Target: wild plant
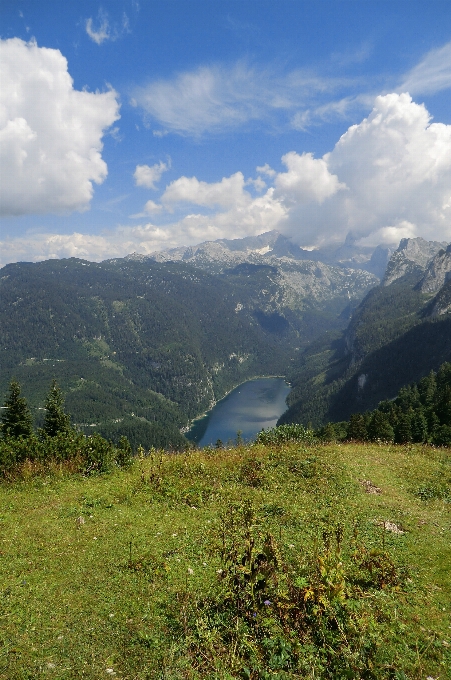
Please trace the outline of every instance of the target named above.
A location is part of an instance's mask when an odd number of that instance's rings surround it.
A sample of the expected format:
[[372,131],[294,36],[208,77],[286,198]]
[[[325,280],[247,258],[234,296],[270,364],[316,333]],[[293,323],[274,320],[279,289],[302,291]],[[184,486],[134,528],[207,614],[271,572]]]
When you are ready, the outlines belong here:
[[[219,582],[215,596],[198,603],[197,616],[192,629],[203,633],[194,635],[191,651],[205,673],[202,660],[209,659],[212,673],[216,657],[211,648],[213,639],[219,657],[228,650],[228,667],[238,673],[237,677],[257,678],[276,677],[284,678],[305,677],[313,670],[313,677],[329,678],[346,677],[354,678],[369,677],[378,651],[377,613],[373,611],[366,590],[370,588],[387,588],[400,583],[400,577],[393,561],[385,550],[369,551],[362,545],[357,546],[355,536],[344,546],[346,532],[344,525],[326,526],[312,549],[286,559],[272,533],[263,526],[250,501],[246,500],[239,504],[229,505],[223,513],[215,532],[212,549],[219,562],[218,576]],[[207,638],[210,646],[208,655],[202,647]]]
[[249,486],[256,488],[262,485],[264,480],[263,475],[263,463],[254,455],[250,455],[245,458],[240,469],[240,480]]

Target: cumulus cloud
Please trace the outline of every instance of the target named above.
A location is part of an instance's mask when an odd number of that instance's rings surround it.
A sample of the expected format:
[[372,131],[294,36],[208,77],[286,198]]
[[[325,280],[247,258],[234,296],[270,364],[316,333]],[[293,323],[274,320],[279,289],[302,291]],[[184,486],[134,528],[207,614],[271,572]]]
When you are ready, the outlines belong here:
[[162,206],[158,204],[151,200],[148,200],[145,205],[144,209],[147,214],[150,214],[160,212],[163,208]]
[[408,92],[413,95],[420,94],[433,94],[451,87],[451,41],[440,48],[431,50],[406,76],[400,88],[401,92]]
[[320,93],[330,93],[343,85],[343,79],[323,77],[311,72],[297,70],[287,74],[282,74],[270,69],[255,69],[243,62],[230,66],[218,65],[199,68],[193,71],[181,73],[171,79],[155,81],[134,90],[132,102],[142,107],[147,114],[171,131],[196,136],[206,132],[219,132],[254,121],[275,120],[278,113],[289,112],[286,122],[289,125],[289,118],[297,108],[303,107]]
[[325,159],[315,159],[311,153],[304,153],[300,155],[293,151],[286,154],[282,157],[282,162],[289,168],[287,172],[278,174],[275,179],[276,197],[287,205],[301,205],[312,201],[319,204],[323,203],[325,199],[333,195],[340,189],[346,188],[344,184],[340,183],[337,176],[330,173]]
[[30,234],[20,238],[0,240],[0,266],[3,266],[9,262],[24,261],[36,262],[48,259],[54,259],[70,257],[75,257],[97,261],[117,255],[125,255],[129,245],[126,240],[122,238],[122,243],[116,243],[103,235],[90,235],[75,232],[71,234],[60,234],[42,233]]
[[250,195],[244,189],[245,183],[243,174],[240,171],[227,178],[223,178],[220,182],[210,183],[200,181],[195,177],[182,177],[172,182],[166,189],[161,198],[163,204],[170,205],[179,202],[186,202],[201,206],[210,207],[218,206],[227,207],[235,206],[239,207],[250,200]]
[[[265,175],[273,185],[265,189],[255,179],[248,181],[240,171],[211,184],[194,177],[182,177],[170,183],[162,193],[159,203],[147,201],[142,217],[160,212],[158,225],[148,221],[132,227],[123,225],[100,236],[87,237],[32,234],[29,240],[11,240],[0,245],[4,260],[32,259],[76,253],[89,259],[100,259],[135,252],[147,253],[169,247],[194,244],[208,239],[237,238],[276,229],[290,236],[303,247],[313,247],[334,241],[343,242],[349,231],[364,244],[397,243],[401,238],[420,236],[429,240],[451,241],[451,125],[433,123],[425,106],[415,103],[409,94],[392,94],[376,97],[371,113],[358,124],[350,127],[331,151],[318,159],[310,153],[289,152],[281,158],[285,168],[278,172],[264,163],[256,171]],[[183,215],[179,220],[163,224],[174,209]],[[24,138],[33,134],[23,123],[17,123]],[[254,195],[259,187],[263,195]]]
[[272,178],[276,176],[276,171],[270,167],[268,163],[267,163],[262,166],[257,166],[256,170],[260,173],[268,176]]
[[[31,233],[22,238],[6,239],[0,242],[0,267],[9,262],[22,261],[37,261],[57,257],[78,257],[97,261],[113,257],[122,257],[133,252],[148,254],[154,251],[177,246],[195,244],[205,240],[212,240],[222,238],[240,238],[251,234],[255,235],[276,228],[286,213],[284,206],[273,197],[274,189],[270,188],[264,195],[254,198],[243,189],[240,201],[218,212],[208,215],[191,212],[175,222],[163,225],[158,225],[148,221],[132,227],[125,225],[105,231],[98,235]],[[149,214],[157,213],[163,208],[152,201],[147,201],[143,213],[131,217],[149,219]],[[201,200],[200,196],[195,200]]]
[[143,165],[137,165],[133,177],[134,175],[135,182],[137,186],[141,186],[155,190],[157,188],[156,184],[160,179],[163,173],[167,171],[170,167],[170,160],[167,164],[161,161],[153,166]]
[[338,142],[333,150],[321,159],[326,165],[328,173],[335,176],[346,189],[332,193],[318,205],[297,202],[293,205],[283,227],[300,242],[318,243],[333,239],[343,239],[350,230],[358,237],[397,241],[405,235],[451,241],[451,126],[438,123],[431,123],[430,116],[424,105],[415,104],[409,94],[392,94],[377,97],[371,114],[359,124],[351,126]]
[[0,166],[8,172],[3,172],[0,193],[1,215],[13,215],[80,210],[88,209],[93,193],[93,183],[102,183],[107,175],[107,167],[101,155],[103,132],[120,116],[116,93],[113,89],[101,94],[75,90],[68,69],[67,61],[59,50],[38,47],[36,43],[15,38],[0,41],[0,79],[2,84],[0,96]]

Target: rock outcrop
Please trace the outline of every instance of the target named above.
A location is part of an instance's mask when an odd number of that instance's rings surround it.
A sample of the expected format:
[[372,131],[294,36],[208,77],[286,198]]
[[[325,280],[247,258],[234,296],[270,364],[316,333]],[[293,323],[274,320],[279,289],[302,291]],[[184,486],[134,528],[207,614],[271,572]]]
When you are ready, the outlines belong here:
[[441,250],[446,249],[448,244],[444,242],[428,241],[419,237],[418,238],[402,239],[397,249],[392,255],[389,261],[383,281],[383,285],[387,286],[403,276],[410,273],[416,273],[420,275],[426,271],[430,262],[437,254]]
[[427,294],[433,293],[437,293],[451,277],[451,244],[445,250],[441,249],[428,265],[426,272],[420,284],[420,291]]

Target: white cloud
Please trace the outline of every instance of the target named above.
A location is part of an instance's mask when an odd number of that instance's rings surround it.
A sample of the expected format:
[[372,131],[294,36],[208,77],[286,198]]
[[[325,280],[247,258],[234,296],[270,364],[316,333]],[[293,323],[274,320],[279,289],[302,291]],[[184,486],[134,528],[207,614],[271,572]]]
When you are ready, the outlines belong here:
[[105,41],[111,38],[110,26],[107,14],[100,10],[99,11],[98,24],[98,29],[94,31],[93,25],[93,21],[91,17],[86,20],[86,31],[88,35],[96,44],[101,45]]
[[250,178],[247,180],[245,184],[248,185],[253,186],[256,191],[259,192],[263,191],[266,187],[267,185],[265,181],[259,176],[256,179]]
[[408,73],[399,89],[400,92],[408,92],[413,95],[420,94],[433,94],[451,87],[451,41],[440,48],[434,49],[427,53],[425,57]]
[[390,94],[377,97],[371,114],[359,124],[350,127],[331,152],[323,157],[328,173],[335,175],[340,183],[346,185],[346,190],[333,193],[318,206],[296,202],[291,209],[284,228],[301,243],[319,243],[333,239],[342,240],[350,230],[359,237],[396,241],[406,235],[442,240],[451,240],[451,126],[431,122],[425,106],[414,103],[408,94]]
[[[162,129],[153,131],[158,136],[173,132],[184,135],[198,136],[209,133],[223,133],[238,127],[249,129],[250,125],[262,125],[280,130],[289,128],[304,131],[311,127],[337,118],[343,120],[367,110],[380,88],[380,76],[352,77],[328,75],[326,64],[310,69],[297,69],[290,72],[275,66],[253,65],[244,60],[231,64],[215,64],[176,74],[172,77],[153,81],[134,89],[131,100],[135,106],[140,106],[148,118],[161,124]],[[427,53],[402,79],[402,86],[395,88],[400,80],[398,73],[387,77],[392,90],[414,94],[431,94],[451,87],[451,42]],[[339,68],[343,71],[352,64],[363,61],[371,54],[372,46],[368,43],[355,50],[341,55],[331,54],[331,62],[336,75]]]
[[127,249],[127,242],[119,244],[102,235],[94,235],[75,233],[68,235],[44,233],[28,235],[24,237],[0,241],[0,267],[9,262],[24,261],[30,261],[35,262],[49,259],[71,257],[93,260],[100,260],[117,255],[125,255],[124,248]]
[[167,171],[170,167],[170,159],[168,163],[160,162],[152,166],[144,165],[137,165],[133,177],[134,175],[135,182],[137,186],[141,186],[155,190],[156,188],[156,184],[160,179],[163,173]]
[[240,171],[227,178],[223,178],[220,182],[212,183],[200,181],[195,177],[190,178],[186,177],[182,177],[172,182],[166,189],[162,196],[161,200],[163,204],[170,205],[179,202],[185,202],[201,206],[210,207],[219,206],[223,207],[240,206],[244,204],[250,200],[250,195],[244,189],[245,183],[243,174]]
[[262,166],[257,166],[256,170],[260,173],[272,178],[276,176],[276,171],[270,167],[268,163],[267,163]]
[[[392,94],[376,97],[370,115],[345,133],[330,152],[316,160],[311,153],[299,154],[292,150],[281,158],[287,169],[276,174],[268,165],[259,166],[257,172],[265,173],[273,184],[260,196],[253,195],[250,185],[259,179],[246,180],[239,171],[210,184],[195,177],[181,177],[168,185],[160,197],[160,204],[149,200],[141,216],[175,209],[185,215],[169,224],[155,224],[148,222],[132,227],[124,225],[98,236],[32,234],[29,239],[5,240],[0,246],[4,262],[20,259],[35,259],[72,254],[93,259],[124,255],[133,251],[145,253],[174,246],[195,244],[208,239],[237,238],[276,229],[291,236],[304,248],[343,240],[350,231],[365,244],[394,243],[405,237],[421,236],[429,240],[451,241],[451,126],[432,122],[424,105],[415,104],[409,94]],[[17,122],[20,138],[32,140],[33,132],[23,122]],[[208,214],[185,210],[187,204],[202,207]],[[158,219],[167,221],[167,213]]]
[[169,184],[162,195],[160,203],[168,209],[188,203],[216,210],[215,214],[203,215],[191,214],[172,225],[164,227],[171,240],[180,239],[179,243],[192,243],[198,239],[238,236],[257,233],[276,228],[292,236],[302,246],[309,247],[333,241],[342,241],[350,231],[357,237],[373,243],[398,241],[402,238],[420,235],[430,239],[451,240],[451,126],[431,122],[426,108],[413,102],[408,94],[390,94],[376,98],[370,115],[357,125],[351,126],[337,143],[332,151],[317,159],[310,153],[299,154],[292,150],[281,158],[287,170],[277,173],[266,164],[256,169],[269,177],[273,185],[259,198],[255,198],[245,189],[259,179],[245,181],[242,173],[238,172],[217,182],[209,183],[193,178],[182,177]]
[[[188,214],[178,221],[162,226],[147,222],[136,226],[120,226],[97,235],[84,235],[77,233],[66,235],[42,233],[34,233],[21,238],[13,238],[0,241],[0,266],[17,261],[38,261],[50,258],[69,257],[78,257],[97,261],[113,257],[122,257],[133,252],[148,254],[156,250],[183,245],[197,244],[202,241],[223,238],[239,238],[252,234],[258,234],[276,228],[286,213],[286,209],[273,198],[274,191],[272,187],[262,196],[254,198],[244,191],[241,202],[212,215],[205,215],[194,213]],[[146,212],[157,212],[160,207],[150,200],[145,206]],[[145,213],[133,217],[145,217]]]
[[161,205],[158,204],[151,200],[148,200],[145,205],[144,209],[147,214],[151,214],[159,212],[163,209]]
[[100,8],[98,13],[97,24],[97,28],[94,28],[94,23],[92,18],[88,18],[86,21],[85,27],[87,35],[99,46],[108,40],[114,41],[118,39],[122,34],[130,32],[129,23],[129,19],[124,12],[120,28],[115,24],[111,26],[108,15],[104,10]]
[[134,90],[132,101],[142,107],[144,111],[166,128],[181,134],[199,135],[205,132],[219,132],[254,121],[274,120],[279,112],[294,112],[299,106],[303,106],[320,93],[330,92],[343,85],[343,80],[338,78],[325,78],[310,72],[297,70],[285,75],[270,69],[255,69],[242,62],[232,66],[217,65],[179,74],[172,79],[155,81]]
[[414,238],[418,236],[416,226],[406,220],[402,220],[394,226],[389,226],[383,227],[376,231],[371,233],[367,237],[361,238],[359,242],[363,245],[394,244],[398,244],[402,238]]
[[93,193],[93,182],[102,183],[107,175],[107,167],[101,155],[103,132],[119,118],[119,107],[114,89],[100,94],[74,90],[65,59],[59,50],[38,47],[36,43],[15,38],[0,41],[0,79],[2,84],[0,96],[0,166],[9,170],[3,173],[0,188],[1,215],[13,215],[80,210],[88,209]]
[[275,177],[276,196],[286,205],[301,205],[305,203],[313,202],[321,204],[327,198],[333,195],[339,190],[346,188],[339,181],[336,175],[330,173],[325,159],[314,159],[311,153],[298,154],[293,151],[282,156],[282,161],[289,170],[285,173],[280,173]]

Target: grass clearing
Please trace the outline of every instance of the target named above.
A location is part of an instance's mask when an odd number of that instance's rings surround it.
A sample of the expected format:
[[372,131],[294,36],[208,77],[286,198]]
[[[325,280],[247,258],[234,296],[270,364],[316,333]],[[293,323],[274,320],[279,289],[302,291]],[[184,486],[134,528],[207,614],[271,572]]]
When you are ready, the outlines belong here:
[[[328,584],[351,583],[354,534],[368,551],[387,551],[400,576],[399,583],[361,588],[361,598],[335,594],[317,607],[315,617],[337,609],[346,599],[356,610],[348,622],[358,621],[376,651],[365,673],[358,671],[355,647],[340,646],[350,672],[337,671],[334,677],[415,678],[451,678],[451,503],[433,489],[450,487],[451,461],[450,451],[415,445],[301,445],[288,443],[278,447],[257,446],[197,451],[179,455],[157,454],[136,461],[131,469],[87,477],[65,474],[63,470],[0,485],[0,679],[56,678],[197,679],[331,677],[304,619],[297,640],[290,636],[289,607],[282,616],[282,585],[296,572],[298,594],[309,590],[300,572],[319,556],[330,558]],[[256,561],[258,540],[269,533],[273,536],[279,571],[264,572],[279,600],[264,607],[247,581],[237,585],[233,599],[218,571],[224,568],[220,536],[231,543],[241,560],[238,533],[252,544]],[[224,516],[247,501],[254,512],[250,530],[239,524],[224,538]],[[340,561],[321,547],[323,534],[339,528],[343,533]],[[244,566],[236,562],[233,574],[247,579]],[[365,480],[381,492],[369,493]],[[239,597],[240,614],[231,611]],[[256,623],[247,621],[253,606]],[[236,630],[226,630],[232,620]],[[420,489],[432,489],[429,497]],[[327,634],[337,634],[330,625]]]

